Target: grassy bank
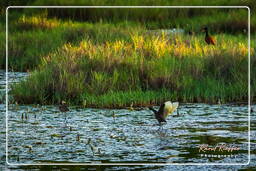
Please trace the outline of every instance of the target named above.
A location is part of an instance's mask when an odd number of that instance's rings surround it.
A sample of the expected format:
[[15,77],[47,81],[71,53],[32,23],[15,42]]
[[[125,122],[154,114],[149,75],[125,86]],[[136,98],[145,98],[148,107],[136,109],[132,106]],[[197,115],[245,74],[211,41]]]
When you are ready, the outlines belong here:
[[[95,107],[107,107],[144,106],[153,104],[157,104],[166,100],[177,100],[181,102],[205,102],[214,103],[221,99],[222,102],[241,101],[247,101],[247,78],[248,72],[247,39],[242,35],[235,36],[222,34],[216,35],[217,45],[213,46],[206,45],[203,35],[190,36],[188,35],[176,35],[154,34],[148,31],[142,26],[132,26],[132,24],[122,24],[117,25],[102,23],[95,24],[86,24],[87,32],[82,38],[82,42],[75,44],[67,43],[57,50],[52,52],[44,57],[41,63],[36,71],[32,72],[30,77],[25,81],[13,86],[11,93],[16,101],[20,103],[30,103],[53,104],[65,100],[73,104]],[[254,54],[253,48],[251,53]]]

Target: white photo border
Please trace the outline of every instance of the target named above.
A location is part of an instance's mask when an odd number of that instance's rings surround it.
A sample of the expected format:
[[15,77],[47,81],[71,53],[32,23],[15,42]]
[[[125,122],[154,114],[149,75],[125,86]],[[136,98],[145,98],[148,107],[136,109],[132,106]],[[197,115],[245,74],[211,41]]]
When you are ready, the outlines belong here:
[[[251,159],[250,152],[250,117],[251,113],[250,84],[250,31],[250,8],[247,6],[8,6],[6,9],[6,163],[11,166],[21,166],[48,165],[55,165],[53,166],[61,165],[65,166],[66,165],[112,165],[121,166],[128,165],[126,166],[145,165],[155,165],[159,166],[172,165],[249,165]],[[40,9],[47,8],[228,8],[247,9],[248,11],[248,161],[245,163],[101,163],[97,162],[93,163],[58,163],[23,163],[10,163],[8,160],[8,10],[12,8],[42,8]]]

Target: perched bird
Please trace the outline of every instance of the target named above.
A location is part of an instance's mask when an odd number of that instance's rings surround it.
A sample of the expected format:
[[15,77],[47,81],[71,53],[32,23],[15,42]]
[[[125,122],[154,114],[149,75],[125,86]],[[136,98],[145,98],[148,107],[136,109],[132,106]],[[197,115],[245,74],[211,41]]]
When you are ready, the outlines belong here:
[[134,110],[133,105],[133,101],[128,109],[131,111],[133,111]]
[[80,141],[80,135],[78,133],[77,136],[76,140],[79,141]]
[[168,101],[164,103],[160,106],[160,107],[158,111],[156,111],[153,107],[149,107],[149,109],[153,111],[155,115],[155,117],[158,121],[161,126],[162,121],[163,122],[166,122],[166,119],[168,115],[173,113],[178,107],[179,103],[177,102],[171,103],[173,102]]
[[188,34],[191,36],[195,35],[195,32],[194,32],[190,30],[189,32],[188,30]]
[[59,109],[61,112],[65,112],[69,111],[68,107],[65,101],[62,101],[60,105],[59,104]]
[[62,101],[60,105],[59,104],[59,109],[60,111],[65,113],[64,117],[65,121],[65,126],[63,127],[67,127],[67,121],[66,116],[67,118],[66,113],[67,112],[69,111],[68,106],[65,101]]
[[204,33],[205,31],[205,40],[208,45],[212,44],[213,45],[217,44],[216,43],[216,39],[215,41],[214,37],[210,36],[208,32],[208,28],[206,27],[205,26],[202,30]]
[[220,99],[218,99],[218,105],[221,105],[222,104]]

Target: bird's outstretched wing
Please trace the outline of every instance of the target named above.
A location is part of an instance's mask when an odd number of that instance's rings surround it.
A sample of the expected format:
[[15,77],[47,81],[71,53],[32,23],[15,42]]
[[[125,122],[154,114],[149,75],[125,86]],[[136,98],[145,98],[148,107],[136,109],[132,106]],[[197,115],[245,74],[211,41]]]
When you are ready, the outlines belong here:
[[178,102],[171,103],[170,101],[166,102],[165,101],[164,114],[164,118],[165,118],[169,115],[171,114],[178,108],[179,104]]

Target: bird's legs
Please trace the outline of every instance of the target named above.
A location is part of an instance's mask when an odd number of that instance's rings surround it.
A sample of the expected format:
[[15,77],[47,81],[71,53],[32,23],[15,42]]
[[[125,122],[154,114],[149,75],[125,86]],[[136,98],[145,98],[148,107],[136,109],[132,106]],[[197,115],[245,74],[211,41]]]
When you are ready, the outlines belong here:
[[163,129],[163,127],[161,123],[159,123],[159,126],[158,131],[164,130]]
[[163,130],[163,125],[168,123],[164,122],[159,122],[159,129],[157,130]]

